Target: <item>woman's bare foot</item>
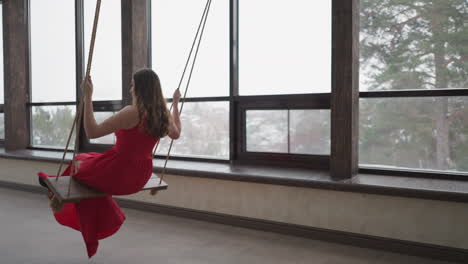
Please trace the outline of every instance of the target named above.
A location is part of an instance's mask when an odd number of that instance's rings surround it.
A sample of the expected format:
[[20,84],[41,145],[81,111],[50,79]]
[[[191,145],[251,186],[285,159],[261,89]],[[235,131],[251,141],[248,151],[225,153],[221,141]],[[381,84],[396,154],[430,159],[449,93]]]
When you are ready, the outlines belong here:
[[50,201],[50,205],[49,203],[51,209],[55,212],[53,213],[60,212],[63,208],[63,203],[61,203],[54,195]]
[[73,171],[72,175],[74,175],[78,172],[82,161],[80,160],[74,160],[76,161],[72,162],[72,173]]

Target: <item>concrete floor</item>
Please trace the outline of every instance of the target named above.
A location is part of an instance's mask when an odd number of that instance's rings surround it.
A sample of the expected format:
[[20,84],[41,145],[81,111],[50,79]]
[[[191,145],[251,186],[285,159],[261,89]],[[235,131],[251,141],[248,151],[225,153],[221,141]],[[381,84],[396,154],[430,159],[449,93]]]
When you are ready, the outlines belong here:
[[444,262],[392,253],[318,241],[204,222],[128,209],[124,209],[127,219],[120,231],[112,237],[100,241],[98,253],[91,260],[87,259],[83,241],[79,233],[56,223],[48,207],[47,197],[42,195],[0,188],[0,264],[108,263],[117,264],[121,263],[182,264],[186,263],[221,264],[227,263],[284,264],[303,263],[312,264],[329,264],[398,263],[425,264],[448,263]]

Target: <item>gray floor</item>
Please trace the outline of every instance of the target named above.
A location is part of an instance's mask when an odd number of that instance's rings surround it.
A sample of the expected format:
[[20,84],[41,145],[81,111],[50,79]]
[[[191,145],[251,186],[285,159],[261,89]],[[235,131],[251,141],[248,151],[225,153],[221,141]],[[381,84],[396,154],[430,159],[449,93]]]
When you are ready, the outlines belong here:
[[152,263],[172,263],[176,264],[193,263],[214,264],[235,263],[273,264],[278,263],[350,264],[359,263],[400,263],[423,264],[448,263],[421,258],[306,239],[192,220],[126,209],[127,220],[119,232],[110,238],[101,241],[97,255],[91,260],[87,259],[83,242],[79,233],[56,223],[48,207],[47,197],[41,195],[0,188],[0,264],[16,264],[93,263]]

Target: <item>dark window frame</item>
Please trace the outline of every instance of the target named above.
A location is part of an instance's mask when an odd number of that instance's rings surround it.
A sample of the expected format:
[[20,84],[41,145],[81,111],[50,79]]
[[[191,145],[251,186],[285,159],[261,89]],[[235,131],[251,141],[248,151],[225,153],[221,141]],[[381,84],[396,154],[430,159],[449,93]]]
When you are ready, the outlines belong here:
[[[5,116],[4,109],[4,105],[2,104],[0,104],[0,114],[4,114]],[[0,138],[0,147],[3,147],[5,143],[5,138]],[[1,5],[1,1],[0,3]]]
[[297,166],[318,169],[329,169],[330,154],[326,155],[295,154],[285,153],[253,152],[247,151],[246,111],[251,110],[292,110],[296,109],[305,110],[330,110],[330,94],[324,93],[322,94],[306,94],[282,95],[239,96],[235,98],[236,102],[235,107],[237,122],[235,127],[238,138],[238,142],[236,152],[238,163],[247,164],[255,163],[268,165]]
[[[4,114],[4,118],[5,117],[4,106],[4,104],[0,104],[0,114]],[[5,140],[7,139],[3,138],[0,138],[0,147],[3,147],[5,144]],[[3,26],[3,6],[2,7],[2,11],[1,13],[2,21],[1,25]],[[0,0],[0,5],[3,5],[3,1],[4,0]],[[4,84],[4,80],[1,80],[3,83]],[[0,62],[0,63],[4,63],[4,61]],[[2,39],[1,41],[3,41]],[[3,52],[2,50],[1,52]],[[4,85],[2,86],[4,87]],[[4,127],[4,124],[3,125]]]

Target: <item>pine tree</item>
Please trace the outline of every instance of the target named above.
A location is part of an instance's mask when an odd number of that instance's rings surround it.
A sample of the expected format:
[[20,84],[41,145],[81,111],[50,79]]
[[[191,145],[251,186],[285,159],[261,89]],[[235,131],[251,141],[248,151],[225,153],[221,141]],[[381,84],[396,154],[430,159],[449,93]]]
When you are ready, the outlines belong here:
[[[371,90],[419,89],[468,88],[468,1],[461,0],[361,0],[361,70],[364,75],[362,85]],[[465,107],[456,100],[463,102],[463,98],[445,98],[415,99],[379,99],[377,103],[368,102],[363,104],[362,125],[366,127],[361,138],[361,153],[371,161],[375,153],[367,156],[365,152],[373,152],[369,149],[380,145],[394,148],[379,158],[383,160],[373,162],[386,164],[416,166],[434,169],[447,170],[454,166],[453,152],[451,154],[451,141],[457,141],[457,133],[449,130],[454,129],[466,129],[466,125],[450,126],[453,119],[452,114],[462,111]],[[410,155],[399,161],[397,155]],[[431,164],[416,164],[426,162],[423,160],[432,160]],[[426,157],[422,160],[415,161],[415,157]]]

